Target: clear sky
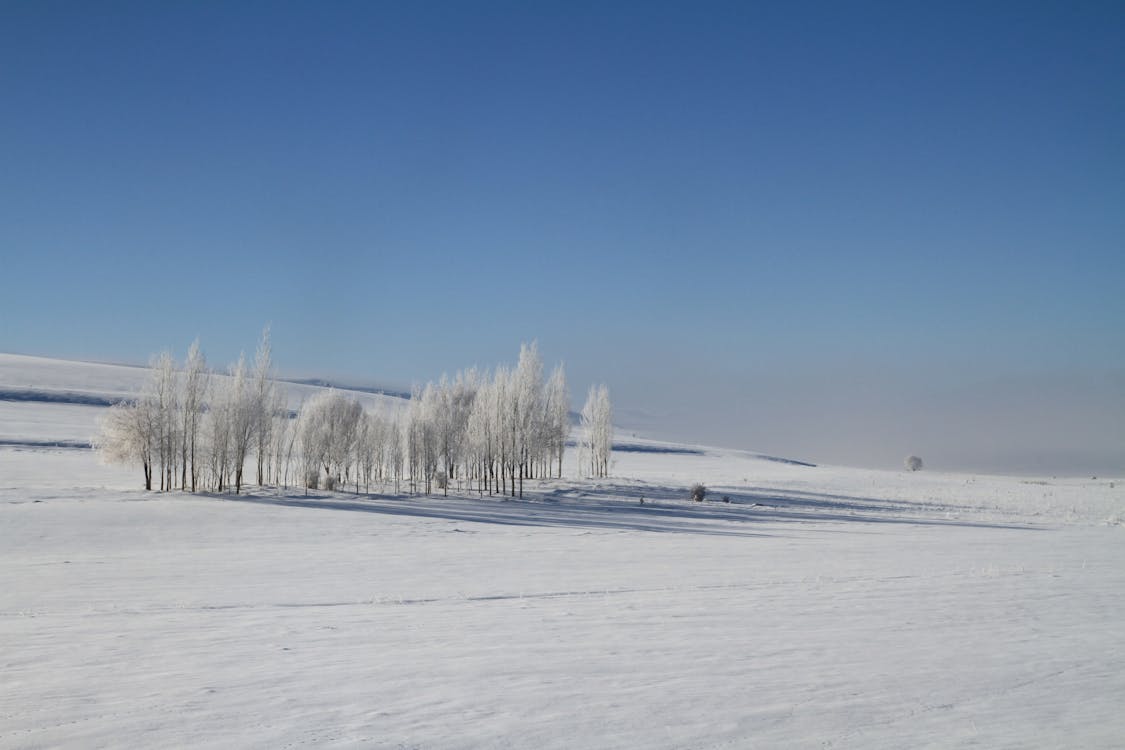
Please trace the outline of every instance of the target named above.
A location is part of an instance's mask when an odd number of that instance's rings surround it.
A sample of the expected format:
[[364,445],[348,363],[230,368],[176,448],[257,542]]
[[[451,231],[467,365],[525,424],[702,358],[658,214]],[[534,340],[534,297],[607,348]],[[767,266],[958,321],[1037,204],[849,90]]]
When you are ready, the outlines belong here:
[[285,373],[406,384],[469,365],[512,361],[522,340],[537,339],[547,361],[566,361],[576,401],[590,381],[607,381],[624,424],[649,425],[659,434],[827,461],[893,467],[913,451],[934,467],[1060,472],[1125,472],[1125,3],[1115,2],[933,3],[577,2],[0,2],[0,351],[137,362],[168,346],[181,356],[197,335],[214,363],[229,362],[272,322],[276,359]]

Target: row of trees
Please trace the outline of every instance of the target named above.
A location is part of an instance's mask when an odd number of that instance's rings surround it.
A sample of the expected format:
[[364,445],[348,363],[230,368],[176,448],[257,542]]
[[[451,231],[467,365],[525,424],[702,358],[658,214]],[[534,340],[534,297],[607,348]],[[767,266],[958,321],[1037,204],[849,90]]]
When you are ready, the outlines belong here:
[[366,413],[358,401],[333,390],[320,393],[300,412],[300,433],[306,486],[316,487],[322,480],[328,488],[354,483],[355,488],[378,481],[398,483],[408,477],[412,491],[432,492],[435,485],[446,494],[451,483],[483,493],[522,495],[524,479],[560,476],[570,423],[568,391],[564,368],[560,365],[545,380],[542,360],[535,343],[522,346],[516,368],[501,366],[490,372],[470,369],[414,389],[406,410],[397,414]]
[[[107,460],[143,466],[146,489],[204,489],[241,492],[246,462],[255,458],[258,484],[289,485],[291,481],[312,488],[370,490],[372,483],[408,482],[412,491],[432,492],[435,486],[447,494],[450,484],[484,493],[522,496],[524,479],[560,476],[570,428],[569,398],[564,368],[559,364],[547,378],[536,344],[522,345],[517,365],[488,371],[467,370],[414,389],[411,399],[401,407],[368,412],[357,398],[331,389],[318,392],[294,414],[289,413],[284,390],[273,380],[269,333],[265,332],[251,368],[242,358],[224,377],[211,373],[196,343],[180,372],[170,354],[154,358],[151,378],[136,401],[112,406],[98,444]],[[612,445],[611,407],[606,387],[593,387],[582,414],[580,470],[599,477],[608,475]]]
[[264,332],[251,368],[243,357],[223,376],[211,371],[197,341],[192,344],[182,370],[168,352],[153,357],[150,377],[135,400],[122,402],[110,408],[102,423],[102,430],[95,444],[109,462],[139,465],[143,468],[145,488],[225,491],[232,487],[237,494],[245,482],[245,467],[250,456],[255,456],[257,484],[278,481],[284,450],[292,451],[293,437],[284,393],[273,380],[269,331]]

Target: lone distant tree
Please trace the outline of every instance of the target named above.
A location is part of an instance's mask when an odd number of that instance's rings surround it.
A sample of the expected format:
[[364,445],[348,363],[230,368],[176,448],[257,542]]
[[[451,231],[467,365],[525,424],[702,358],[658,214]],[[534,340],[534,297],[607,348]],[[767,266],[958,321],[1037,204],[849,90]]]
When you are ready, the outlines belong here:
[[923,462],[921,458],[914,455],[906,456],[904,463],[906,470],[913,472],[920,471],[923,467]]

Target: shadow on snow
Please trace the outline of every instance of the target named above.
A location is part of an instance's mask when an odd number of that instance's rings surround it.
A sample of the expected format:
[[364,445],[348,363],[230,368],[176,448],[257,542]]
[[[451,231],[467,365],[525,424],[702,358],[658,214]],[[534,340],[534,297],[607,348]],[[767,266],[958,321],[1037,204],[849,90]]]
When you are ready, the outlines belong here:
[[[750,537],[776,535],[776,527],[769,530],[758,527],[764,523],[802,523],[894,524],[1035,530],[1030,526],[937,518],[933,514],[960,510],[949,506],[932,506],[904,501],[881,500],[807,492],[780,492],[757,487],[708,495],[714,499],[701,503],[688,502],[685,488],[654,485],[598,484],[527,492],[524,499],[470,495],[348,495],[343,493],[300,495],[213,495],[217,499],[276,506],[353,512],[511,526],[565,528]],[[719,500],[724,494],[731,503]]]

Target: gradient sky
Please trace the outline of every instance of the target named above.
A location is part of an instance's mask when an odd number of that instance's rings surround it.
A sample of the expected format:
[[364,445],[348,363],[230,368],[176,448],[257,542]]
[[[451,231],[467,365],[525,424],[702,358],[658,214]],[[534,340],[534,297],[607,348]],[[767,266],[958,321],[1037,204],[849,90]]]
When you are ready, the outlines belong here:
[[514,360],[521,340],[537,339],[548,362],[566,361],[576,401],[591,381],[608,381],[622,422],[654,433],[830,462],[892,467],[916,452],[933,468],[1074,473],[1125,471],[1125,6],[1120,2],[984,3],[518,2],[98,3],[0,2],[0,351],[141,363],[162,347],[181,355],[197,335],[214,363],[229,363],[270,321],[281,371],[402,385],[466,366]]

